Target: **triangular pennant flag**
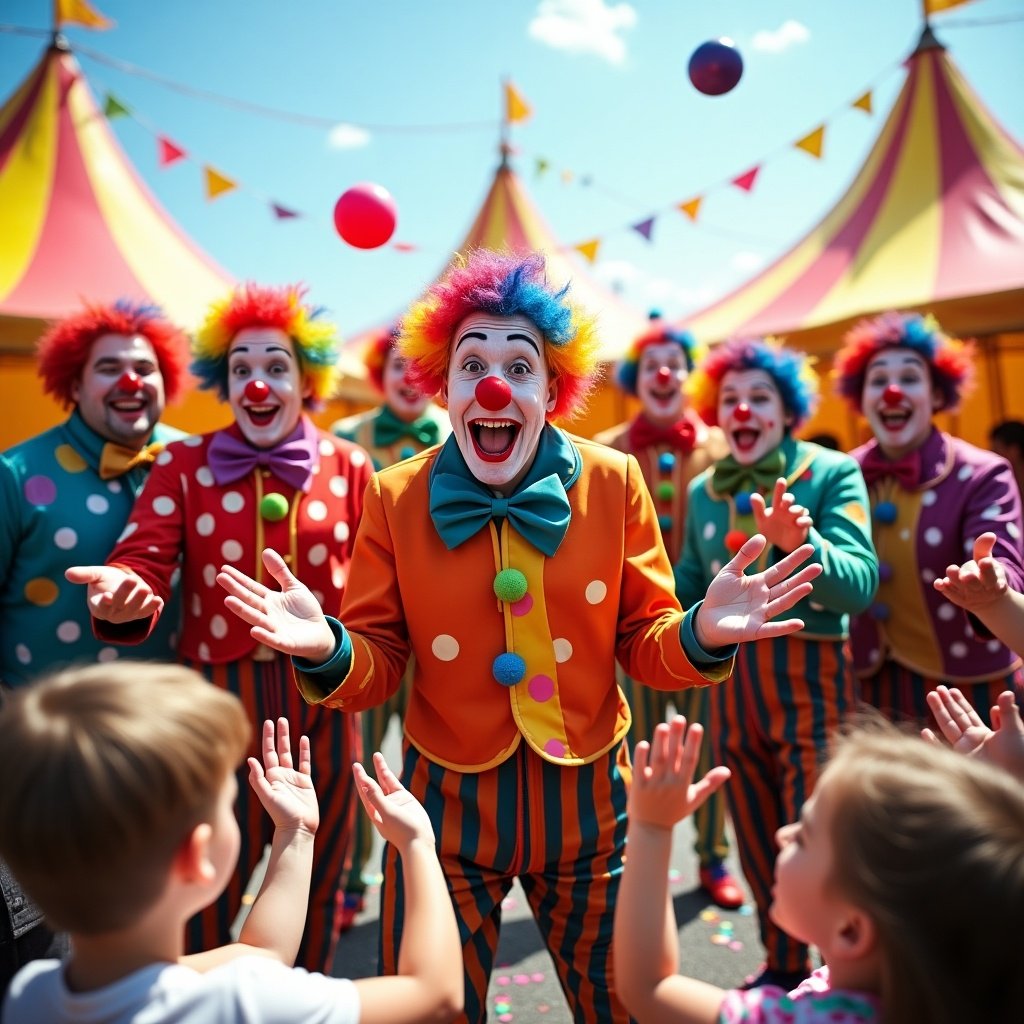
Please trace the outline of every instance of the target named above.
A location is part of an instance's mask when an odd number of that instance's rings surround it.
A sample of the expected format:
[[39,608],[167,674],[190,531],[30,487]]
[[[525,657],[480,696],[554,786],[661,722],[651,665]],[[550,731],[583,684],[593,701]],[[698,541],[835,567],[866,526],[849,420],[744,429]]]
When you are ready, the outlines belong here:
[[794,143],[795,147],[803,150],[816,158],[821,158],[823,149],[825,125],[821,125],[806,136]]
[[542,176],[550,168],[550,163],[546,158],[538,157],[535,163],[537,177]]
[[699,209],[702,203],[702,197],[699,196],[679,204],[678,209],[688,217],[692,221],[696,221]]
[[103,114],[109,119],[113,119],[122,116],[131,116],[131,110],[109,92],[105,98]]
[[575,245],[573,248],[582,255],[591,264],[595,262],[601,243],[601,239],[593,239],[586,242]]
[[643,221],[630,226],[632,229],[642,236],[645,240],[650,241],[656,217],[651,217]]
[[167,167],[186,157],[186,152],[170,140],[160,135],[157,140],[158,144],[158,162],[161,167]]
[[505,94],[505,119],[510,123],[522,122],[531,116],[532,109],[522,96],[510,82],[506,81],[504,86]]
[[732,180],[732,184],[744,191],[751,192],[760,169],[760,165],[755,167]]
[[105,30],[113,27],[115,23],[96,10],[85,0],[54,0],[53,10],[54,26],[59,27],[66,24],[75,24],[98,30]]
[[574,172],[568,168],[561,171],[560,177],[563,184],[570,184],[574,178]]
[[300,217],[300,213],[275,203],[271,203],[272,210],[276,218],[281,220],[288,219],[294,219]]
[[237,183],[208,166],[204,166],[204,171],[206,194],[208,200],[216,198],[225,193],[237,189]]
[[873,113],[872,98],[872,91],[869,90],[852,103],[852,107],[863,111],[869,114]]
[[970,0],[923,0],[923,12],[926,17],[931,14],[940,13],[954,8],[970,2]]

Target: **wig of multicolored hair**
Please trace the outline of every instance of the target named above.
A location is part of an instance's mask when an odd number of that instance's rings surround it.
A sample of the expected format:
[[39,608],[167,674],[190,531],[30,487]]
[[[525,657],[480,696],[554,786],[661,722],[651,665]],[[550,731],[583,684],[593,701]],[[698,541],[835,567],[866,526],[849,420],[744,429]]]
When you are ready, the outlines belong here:
[[408,311],[401,324],[399,349],[410,362],[409,375],[424,394],[439,395],[446,381],[449,352],[456,328],[470,313],[483,312],[503,317],[522,316],[530,320],[544,337],[548,373],[556,382],[557,400],[547,419],[568,418],[580,412],[596,381],[599,344],[595,321],[567,298],[569,286],[557,290],[546,281],[544,256],[538,254],[522,255],[480,249],[463,258],[458,256],[444,276]]
[[384,392],[383,377],[388,355],[396,346],[399,335],[399,326],[395,324],[373,335],[366,344],[363,353],[363,362],[367,370],[369,381],[380,394]]
[[616,367],[615,376],[616,382],[622,390],[634,397],[637,393],[637,380],[640,356],[648,346],[669,342],[678,344],[682,350],[685,358],[688,372],[692,373],[701,354],[696,340],[689,331],[677,329],[664,322],[659,312],[651,312],[649,316],[650,326],[633,341],[627,353]]
[[323,309],[303,304],[305,288],[299,284],[275,288],[248,283],[234,290],[225,298],[211,305],[204,322],[193,339],[191,372],[199,379],[201,389],[215,390],[223,401],[228,396],[228,351],[235,336],[245,328],[274,328],[283,331],[293,342],[301,370],[311,384],[311,395],[304,401],[308,408],[317,406],[333,393],[337,378],[337,330],[333,324],[322,319]]
[[862,399],[865,375],[871,359],[884,348],[901,347],[910,349],[923,358],[928,365],[933,386],[941,396],[940,410],[955,409],[963,396],[973,383],[973,345],[946,335],[933,316],[913,313],[887,312],[876,317],[860,321],[844,337],[842,346],[834,357],[832,379],[837,392],[858,412],[862,411]]
[[687,380],[685,388],[694,409],[707,424],[717,425],[719,392],[723,377],[729,371],[762,370],[772,378],[780,394],[784,409],[794,419],[787,429],[795,430],[813,414],[819,398],[819,377],[805,353],[787,348],[780,338],[766,337],[754,340],[732,340],[714,347]]
[[110,305],[86,304],[83,310],[51,325],[38,343],[38,366],[44,389],[67,409],[75,404],[73,393],[89,358],[91,349],[97,339],[108,334],[143,335],[152,345],[160,368],[167,400],[172,401],[181,395],[187,383],[188,341],[184,333],[167,319],[158,306],[120,300]]

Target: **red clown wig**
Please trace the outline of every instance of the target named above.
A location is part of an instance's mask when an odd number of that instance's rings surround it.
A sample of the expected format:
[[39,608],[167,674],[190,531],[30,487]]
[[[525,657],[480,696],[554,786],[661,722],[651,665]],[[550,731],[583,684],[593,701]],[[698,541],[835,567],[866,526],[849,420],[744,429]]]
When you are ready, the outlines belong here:
[[399,327],[395,325],[379,332],[368,341],[363,352],[363,362],[366,367],[369,379],[374,388],[380,393],[384,392],[383,376],[389,353],[395,348],[399,334]]

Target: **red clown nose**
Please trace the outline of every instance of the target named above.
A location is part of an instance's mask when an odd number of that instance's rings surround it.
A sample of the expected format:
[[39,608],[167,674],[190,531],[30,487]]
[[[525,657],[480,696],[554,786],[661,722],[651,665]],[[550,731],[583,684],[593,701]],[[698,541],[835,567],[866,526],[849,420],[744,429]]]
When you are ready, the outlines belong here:
[[252,379],[246,385],[244,392],[246,399],[254,403],[261,403],[266,400],[270,393],[268,385],[264,381],[257,379]]
[[740,403],[736,408],[733,415],[736,421],[742,423],[747,422],[751,417],[751,411],[748,405],[744,403]]
[[885,405],[894,406],[900,404],[904,397],[902,390],[897,385],[889,384],[884,390],[882,394],[882,400]]
[[663,366],[658,368],[656,375],[656,380],[659,385],[666,385],[670,383],[672,375],[671,370],[667,367]]
[[143,389],[143,383],[141,377],[133,371],[126,371],[120,377],[117,383],[117,387],[119,391],[133,394]]
[[475,395],[477,401],[484,409],[494,412],[501,410],[509,404],[511,397],[511,388],[507,382],[497,377],[491,376],[481,379],[476,388]]

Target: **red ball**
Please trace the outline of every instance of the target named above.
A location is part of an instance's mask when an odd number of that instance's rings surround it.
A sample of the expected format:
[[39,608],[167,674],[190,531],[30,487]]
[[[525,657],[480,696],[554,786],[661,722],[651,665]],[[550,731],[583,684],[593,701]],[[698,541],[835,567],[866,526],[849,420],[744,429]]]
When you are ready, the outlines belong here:
[[733,89],[739,83],[743,70],[743,59],[731,40],[724,37],[716,40],[710,40],[698,46],[691,56],[688,67],[689,78],[696,89],[706,95],[721,95]]
[[750,535],[743,531],[738,529],[732,529],[727,532],[724,539],[724,543],[728,551],[734,554],[738,552],[750,537]]
[[268,386],[263,380],[255,379],[250,379],[246,385],[243,393],[248,401],[258,403],[265,401],[271,391]]
[[479,381],[475,391],[476,400],[484,409],[494,412],[501,410],[509,404],[511,397],[511,388],[507,382],[497,377],[489,376]]
[[397,207],[391,194],[382,186],[371,183],[359,183],[346,190],[339,198],[334,209],[334,223],[339,236],[351,246],[362,249],[371,249],[384,245],[393,235],[397,222]]

